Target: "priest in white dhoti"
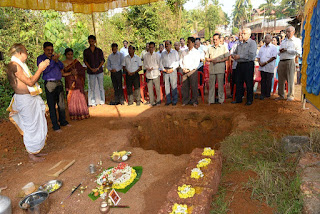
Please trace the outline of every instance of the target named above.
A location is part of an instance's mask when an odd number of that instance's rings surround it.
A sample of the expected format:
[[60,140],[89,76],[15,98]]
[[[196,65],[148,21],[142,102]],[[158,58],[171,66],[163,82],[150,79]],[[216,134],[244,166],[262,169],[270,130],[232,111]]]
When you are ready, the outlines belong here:
[[14,44],[10,50],[10,53],[12,57],[7,69],[7,73],[8,79],[15,93],[8,108],[10,121],[14,123],[18,129],[18,130],[23,136],[23,141],[27,151],[31,160],[37,162],[45,160],[40,152],[43,148],[45,144],[48,129],[47,126],[47,121],[45,115],[45,105],[41,97],[38,95],[42,93],[42,90],[37,82],[41,74],[46,68],[49,65],[50,61],[46,60],[40,63],[37,71],[32,75],[25,62],[26,62],[28,55],[26,48],[21,44]]

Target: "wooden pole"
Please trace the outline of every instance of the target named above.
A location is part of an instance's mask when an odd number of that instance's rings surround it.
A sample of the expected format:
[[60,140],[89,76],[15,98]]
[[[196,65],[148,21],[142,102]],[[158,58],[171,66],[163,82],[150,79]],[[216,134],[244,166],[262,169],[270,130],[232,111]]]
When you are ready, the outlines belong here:
[[[92,21],[94,33],[95,36],[97,37],[95,25],[94,13],[92,12],[91,16],[92,14]],[[97,46],[97,41],[96,44]]]

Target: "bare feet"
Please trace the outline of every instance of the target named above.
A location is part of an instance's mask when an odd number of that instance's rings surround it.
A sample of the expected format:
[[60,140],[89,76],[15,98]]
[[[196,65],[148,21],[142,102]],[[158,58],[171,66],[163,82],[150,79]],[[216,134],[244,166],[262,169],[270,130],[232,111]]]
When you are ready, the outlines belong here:
[[42,162],[46,159],[42,157],[37,157],[37,156],[33,154],[30,154],[28,155],[31,161],[34,162]]
[[49,155],[46,153],[39,153],[37,154],[33,154],[37,157],[41,157]]
[[73,126],[70,124],[65,125],[68,127],[69,127]]
[[58,133],[62,132],[62,130],[60,129],[56,130],[53,130]]

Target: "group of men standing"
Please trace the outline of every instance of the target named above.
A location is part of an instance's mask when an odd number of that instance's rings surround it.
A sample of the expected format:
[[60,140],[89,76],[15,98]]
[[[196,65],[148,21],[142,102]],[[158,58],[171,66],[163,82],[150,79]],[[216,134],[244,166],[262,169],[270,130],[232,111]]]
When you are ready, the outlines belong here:
[[[146,50],[141,53],[141,58],[135,54],[135,47],[131,45],[128,48],[128,55],[122,54],[124,53],[123,48],[118,53],[116,50],[118,46],[115,42],[111,47],[116,47],[108,58],[107,69],[112,72],[112,66],[122,67],[123,70],[126,75],[126,85],[128,97],[128,105],[132,105],[135,99],[136,105],[140,106],[140,76],[138,73],[143,68],[145,74],[149,96],[149,100],[148,104],[152,106],[159,106],[161,102],[160,79],[162,70],[165,85],[166,101],[166,105],[176,105],[178,100],[177,78],[180,69],[182,72],[182,87],[183,105],[190,104],[197,106],[198,88],[197,90],[198,77],[196,72],[200,62],[200,52],[194,48],[195,40],[193,37],[188,37],[188,48],[186,49],[183,43],[184,39],[181,40],[184,51],[180,51],[180,45],[177,47],[178,51],[172,48],[172,42],[169,40],[165,41],[164,50],[160,50],[159,52],[155,52],[156,47],[154,42],[147,43]],[[114,84],[115,94],[115,102],[112,104],[123,104],[123,95],[119,86],[123,84],[120,81]],[[120,60],[115,60],[115,55],[118,55]],[[190,96],[190,86],[192,91],[192,96]],[[125,46],[126,41],[124,41]]]
[[[233,60],[233,70],[232,79],[235,80],[236,88],[236,100],[231,103],[242,103],[242,98],[244,94],[244,83],[245,83],[247,94],[247,100],[246,105],[251,105],[253,101],[253,86],[255,66],[253,62],[257,59],[261,76],[261,94],[260,99],[262,100],[270,97],[272,83],[274,76],[274,72],[278,72],[278,93],[279,97],[275,99],[278,100],[285,99],[285,84],[287,84],[288,90],[287,101],[294,101],[294,78],[296,70],[295,65],[295,58],[301,54],[301,40],[294,36],[295,31],[294,27],[290,26],[286,30],[286,38],[283,39],[279,48],[279,52],[275,45],[271,44],[272,38],[270,34],[265,35],[264,41],[264,45],[262,46],[257,55],[257,45],[255,41],[250,38],[251,34],[251,30],[249,28],[243,29],[238,42],[234,44],[230,52]],[[280,57],[280,61],[276,70],[276,60],[279,55]]]

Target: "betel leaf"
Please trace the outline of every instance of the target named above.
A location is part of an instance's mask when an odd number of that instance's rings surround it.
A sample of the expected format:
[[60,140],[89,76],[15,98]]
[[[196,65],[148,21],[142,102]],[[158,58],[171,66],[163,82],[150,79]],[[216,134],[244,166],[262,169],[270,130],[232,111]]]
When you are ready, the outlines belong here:
[[[142,166],[134,166],[136,167],[131,167],[136,170],[137,175],[136,177],[131,184],[126,187],[127,188],[121,189],[114,189],[118,192],[125,193],[129,191],[132,187],[133,186],[138,182],[142,174],[143,169]],[[93,192],[92,192],[87,196],[93,201],[94,201],[100,197],[100,196],[95,197]],[[110,169],[109,167],[108,169]]]

